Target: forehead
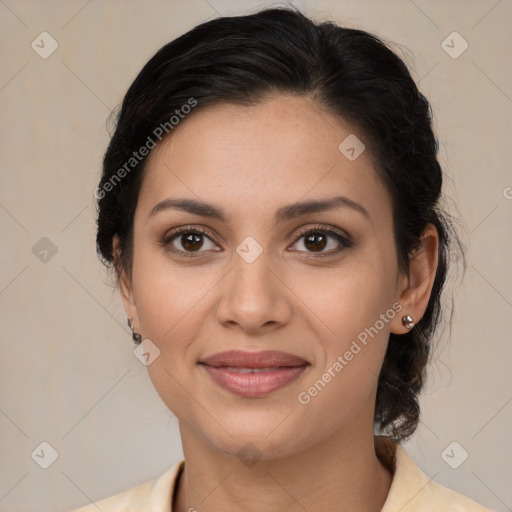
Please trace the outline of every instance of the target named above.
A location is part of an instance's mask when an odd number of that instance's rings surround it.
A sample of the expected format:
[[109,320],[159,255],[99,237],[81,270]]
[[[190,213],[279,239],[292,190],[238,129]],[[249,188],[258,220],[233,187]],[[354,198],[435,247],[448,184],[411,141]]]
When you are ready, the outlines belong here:
[[322,106],[310,98],[291,96],[276,96],[249,107],[229,104],[219,104],[195,111],[150,153],[139,198],[140,209],[146,211],[169,196],[185,196],[212,202],[235,214],[250,211],[259,216],[262,207],[276,211],[280,206],[302,200],[321,198],[341,194],[358,203],[363,203],[371,215],[378,218],[390,212],[390,199],[374,168],[368,151],[363,150],[364,138],[349,124],[331,114]]

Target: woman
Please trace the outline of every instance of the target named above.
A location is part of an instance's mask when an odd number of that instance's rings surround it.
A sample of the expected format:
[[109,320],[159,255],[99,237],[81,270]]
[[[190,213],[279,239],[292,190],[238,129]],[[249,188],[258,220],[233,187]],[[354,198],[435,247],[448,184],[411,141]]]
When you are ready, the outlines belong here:
[[104,162],[98,196],[98,252],[114,268],[137,350],[160,397],[178,419],[185,458],[161,477],[79,510],[176,512],[195,511],[362,511],[487,510],[473,501],[433,482],[419,470],[399,443],[413,435],[419,420],[418,394],[422,388],[432,338],[440,317],[440,298],[448,266],[449,245],[455,236],[439,205],[442,180],[428,102],[415,85],[404,63],[374,35],[328,23],[316,24],[295,10],[271,9],[249,16],[216,19],[201,25],[163,47],[144,67],[126,94]]

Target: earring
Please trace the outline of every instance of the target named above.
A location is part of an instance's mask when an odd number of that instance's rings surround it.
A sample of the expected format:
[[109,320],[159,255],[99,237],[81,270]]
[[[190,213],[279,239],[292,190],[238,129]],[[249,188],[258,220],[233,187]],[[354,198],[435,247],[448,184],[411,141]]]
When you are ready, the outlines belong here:
[[142,338],[141,334],[135,332],[130,318],[128,318],[127,321],[127,323],[132,333],[132,336],[133,340],[136,344],[140,344],[142,340]]
[[413,328],[415,324],[411,315],[406,315],[402,317],[401,322],[402,320],[402,325],[408,329],[412,329],[412,326]]

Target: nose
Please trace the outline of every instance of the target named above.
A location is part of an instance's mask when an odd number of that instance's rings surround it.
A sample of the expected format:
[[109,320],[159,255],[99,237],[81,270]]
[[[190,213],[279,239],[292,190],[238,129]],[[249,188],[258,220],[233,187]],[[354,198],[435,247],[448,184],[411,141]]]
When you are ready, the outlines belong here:
[[249,262],[234,252],[234,260],[232,269],[225,277],[219,290],[220,296],[217,312],[218,321],[226,327],[232,328],[237,327],[245,332],[255,333],[272,331],[287,324],[292,316],[291,292],[284,282],[283,274],[272,263],[265,250],[253,261]]

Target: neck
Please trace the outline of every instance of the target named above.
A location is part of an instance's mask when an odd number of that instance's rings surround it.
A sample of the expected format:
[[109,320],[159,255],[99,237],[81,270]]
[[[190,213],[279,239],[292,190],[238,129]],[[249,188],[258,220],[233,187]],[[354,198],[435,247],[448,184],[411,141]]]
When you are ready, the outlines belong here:
[[197,435],[180,424],[185,460],[185,467],[179,481],[172,512],[186,512],[190,510],[205,512],[215,512],[227,510],[243,510],[249,512],[265,510],[280,510],[284,512],[304,511],[313,512],[340,511],[379,512],[385,502],[392,479],[392,446],[379,438],[377,447],[372,431],[363,437],[360,433],[350,436],[345,432],[339,432],[307,449],[282,458],[270,459],[263,458],[249,467],[243,464],[238,458],[201,441]]

